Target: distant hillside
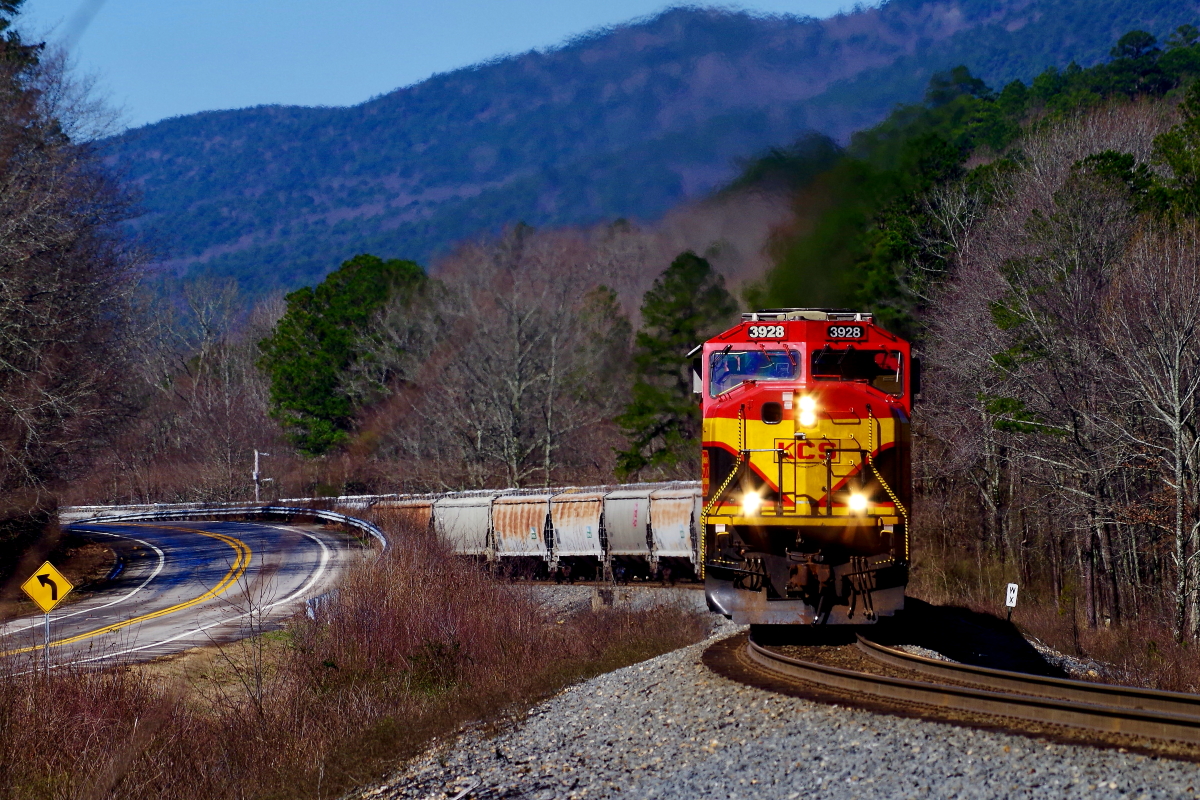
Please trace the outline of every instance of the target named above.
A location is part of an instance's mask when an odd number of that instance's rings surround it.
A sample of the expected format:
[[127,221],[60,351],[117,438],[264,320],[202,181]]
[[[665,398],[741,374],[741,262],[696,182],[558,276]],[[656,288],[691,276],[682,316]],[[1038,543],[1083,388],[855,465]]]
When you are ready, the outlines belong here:
[[142,191],[145,214],[134,224],[160,245],[167,266],[177,271],[235,276],[253,293],[313,283],[351,255],[363,251],[426,262],[458,241],[521,220],[536,226],[585,224],[612,218],[652,219],[684,200],[700,197],[734,176],[737,160],[815,129],[844,141],[851,132],[877,122],[897,103],[919,100],[931,73],[963,63],[994,86],[1075,61],[1086,66],[1102,58],[1119,35],[1139,26],[1161,36],[1179,24],[1200,22],[1198,3],[1157,0],[894,0],[882,6],[820,21],[688,8],[580,38],[552,51],[527,53],[438,76],[350,108],[261,107],[190,115],[133,130],[112,141],[109,162]]

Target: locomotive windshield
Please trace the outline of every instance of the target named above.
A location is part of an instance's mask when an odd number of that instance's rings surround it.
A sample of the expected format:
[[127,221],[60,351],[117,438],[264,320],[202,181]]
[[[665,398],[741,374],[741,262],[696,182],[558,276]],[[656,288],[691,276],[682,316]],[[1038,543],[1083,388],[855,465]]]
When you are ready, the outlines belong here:
[[901,351],[877,349],[857,349],[851,346],[843,349],[825,348],[812,352],[812,377],[816,380],[866,381],[879,390],[898,396],[903,393],[902,356]]
[[710,395],[715,397],[735,387],[745,381],[782,380],[794,380],[799,377],[801,356],[797,350],[769,349],[757,349],[742,351],[722,351],[712,355],[710,365]]

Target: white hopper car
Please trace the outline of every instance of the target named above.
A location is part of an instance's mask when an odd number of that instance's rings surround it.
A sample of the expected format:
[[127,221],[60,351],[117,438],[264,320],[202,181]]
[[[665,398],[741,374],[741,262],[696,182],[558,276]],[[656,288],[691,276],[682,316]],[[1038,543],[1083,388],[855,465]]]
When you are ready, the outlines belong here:
[[674,578],[694,577],[699,562],[698,543],[702,499],[699,481],[578,488],[480,491],[431,495],[360,496],[337,498],[332,505],[352,511],[368,507],[381,511],[392,509],[406,517],[411,526],[433,532],[459,554],[484,560],[511,574],[528,577],[569,574],[574,578],[646,578],[669,570]]

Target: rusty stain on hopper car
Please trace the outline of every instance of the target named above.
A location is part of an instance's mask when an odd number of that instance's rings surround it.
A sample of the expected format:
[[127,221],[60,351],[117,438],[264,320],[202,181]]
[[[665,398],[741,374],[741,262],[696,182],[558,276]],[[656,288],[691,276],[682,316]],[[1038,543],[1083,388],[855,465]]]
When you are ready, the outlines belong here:
[[512,497],[502,497],[495,500],[492,510],[492,521],[496,544],[496,555],[543,555],[547,550],[542,534],[545,528],[550,495],[523,495]]

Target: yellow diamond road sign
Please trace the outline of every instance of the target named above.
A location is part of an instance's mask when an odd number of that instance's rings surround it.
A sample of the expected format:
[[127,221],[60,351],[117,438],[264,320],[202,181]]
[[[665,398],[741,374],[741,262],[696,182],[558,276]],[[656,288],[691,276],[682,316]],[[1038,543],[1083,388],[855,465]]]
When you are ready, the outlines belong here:
[[22,590],[47,614],[64,599],[64,598],[74,587],[48,560],[28,579],[21,586]]

